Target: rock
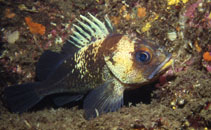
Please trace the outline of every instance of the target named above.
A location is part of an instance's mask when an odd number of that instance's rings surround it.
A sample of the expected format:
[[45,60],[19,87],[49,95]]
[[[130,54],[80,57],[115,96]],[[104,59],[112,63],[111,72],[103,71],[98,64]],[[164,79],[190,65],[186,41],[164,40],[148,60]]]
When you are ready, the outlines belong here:
[[176,32],[169,32],[168,34],[168,38],[169,40],[174,41],[177,37],[177,36]]
[[11,33],[11,32],[8,33],[6,37],[6,38],[8,42],[8,43],[13,44],[18,40],[20,35],[19,31],[15,31]]

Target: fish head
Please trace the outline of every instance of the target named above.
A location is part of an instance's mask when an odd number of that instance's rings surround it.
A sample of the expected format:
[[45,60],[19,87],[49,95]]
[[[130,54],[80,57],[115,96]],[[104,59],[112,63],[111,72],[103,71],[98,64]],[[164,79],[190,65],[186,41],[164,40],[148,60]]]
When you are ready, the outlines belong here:
[[109,55],[105,56],[105,61],[107,66],[112,73],[121,83],[126,84],[140,84],[149,82],[153,80],[160,75],[166,71],[169,66],[173,63],[173,59],[171,59],[171,54],[166,51],[165,50],[165,49],[158,45],[153,41],[138,39],[133,40],[133,39],[125,35],[123,35],[118,41],[113,49],[111,49],[112,51]]

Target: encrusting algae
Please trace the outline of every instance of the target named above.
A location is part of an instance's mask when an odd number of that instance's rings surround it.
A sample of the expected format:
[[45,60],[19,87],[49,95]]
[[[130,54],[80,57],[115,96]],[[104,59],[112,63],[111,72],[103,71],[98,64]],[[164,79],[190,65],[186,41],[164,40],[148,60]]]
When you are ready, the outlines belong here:
[[45,30],[47,30],[44,28],[46,27],[41,24],[33,22],[31,17],[25,17],[25,21],[29,28],[31,33],[33,34],[37,34],[44,35],[45,34]]
[[203,55],[203,59],[206,61],[209,61],[210,63],[211,59],[211,52],[207,52],[209,51],[205,52]]
[[137,16],[140,18],[142,18],[146,16],[146,8],[142,7],[138,7],[137,10]]

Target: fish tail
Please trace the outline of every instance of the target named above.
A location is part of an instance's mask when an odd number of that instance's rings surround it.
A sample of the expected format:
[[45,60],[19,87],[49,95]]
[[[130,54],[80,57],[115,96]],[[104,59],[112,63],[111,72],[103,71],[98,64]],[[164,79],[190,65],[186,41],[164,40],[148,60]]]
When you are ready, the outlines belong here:
[[7,105],[9,109],[13,112],[18,113],[22,113],[26,111],[38,103],[43,97],[44,96],[40,96],[36,91],[35,88],[41,85],[41,83],[29,83],[25,84],[17,85],[5,88],[3,95],[3,98]]

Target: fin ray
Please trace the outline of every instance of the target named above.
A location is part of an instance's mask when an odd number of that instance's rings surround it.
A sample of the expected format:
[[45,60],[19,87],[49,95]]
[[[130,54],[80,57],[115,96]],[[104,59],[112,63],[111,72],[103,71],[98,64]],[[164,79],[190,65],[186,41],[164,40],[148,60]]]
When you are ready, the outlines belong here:
[[[71,35],[70,36],[71,39],[66,40],[71,44],[78,48],[81,48],[87,45],[92,43],[97,40],[104,38],[109,35],[109,34],[113,32],[113,28],[108,18],[109,17],[105,17],[105,23],[102,22],[90,13],[88,13],[88,14],[90,18],[86,17],[82,15],[80,15],[81,21],[78,19],[75,20],[78,22],[78,25],[73,24],[74,29],[73,30],[73,34]],[[83,21],[85,22],[82,22]],[[72,39],[74,40],[71,40]]]
[[80,27],[74,24],[73,25],[76,29],[77,30],[82,34],[86,36],[85,37],[89,40],[91,40],[91,36],[85,31]]
[[[110,81],[106,81],[105,83],[91,91],[87,96],[84,101],[84,104],[83,104],[85,111],[85,115],[87,119],[90,119],[95,117],[104,113],[111,112],[118,110],[123,104],[123,94],[124,88],[117,83],[114,83],[119,81],[114,80],[108,80]],[[97,113],[96,111],[97,109]]]
[[77,19],[76,19],[79,24],[84,28],[87,29],[87,32],[88,30],[93,37],[94,33],[94,32],[91,27]]
[[37,94],[35,90],[36,87],[42,85],[39,83],[26,83],[28,84],[17,85],[5,88],[3,95],[3,99],[6,101],[7,105],[12,112],[18,113],[22,113],[26,111],[32,107],[40,101],[43,97],[43,96]]
[[93,21],[97,22],[96,23],[100,28],[105,35],[108,35],[109,33],[104,23],[103,23],[98,19],[95,17],[90,13],[88,13],[89,15],[93,20]]
[[82,15],[79,16],[83,19],[81,20],[83,20],[87,22],[89,25],[90,23],[91,28],[95,30],[94,36],[97,38],[100,38],[100,35],[102,35],[102,31],[101,30],[96,24],[86,17]]
[[106,14],[104,18],[105,20],[105,24],[109,32],[111,33],[115,30],[114,29],[107,15]]
[[78,44],[82,46],[85,44],[80,40],[80,39],[73,35],[71,35],[70,38],[71,38],[75,41],[77,42],[74,44]]
[[82,42],[82,45],[86,45],[84,44],[90,42],[78,32],[76,31],[74,31],[73,34],[74,35]]
[[82,48],[83,46],[77,44],[71,40],[68,40],[66,41],[72,44],[76,47],[78,48]]
[[57,96],[53,99],[54,103],[58,106],[62,106],[71,102],[78,101],[82,99],[83,97],[83,95],[76,95],[66,94],[62,94],[64,95]]

